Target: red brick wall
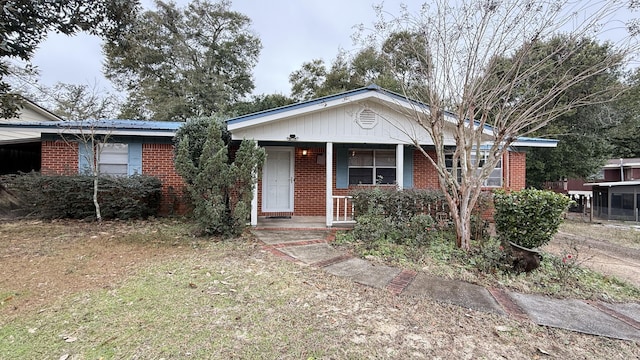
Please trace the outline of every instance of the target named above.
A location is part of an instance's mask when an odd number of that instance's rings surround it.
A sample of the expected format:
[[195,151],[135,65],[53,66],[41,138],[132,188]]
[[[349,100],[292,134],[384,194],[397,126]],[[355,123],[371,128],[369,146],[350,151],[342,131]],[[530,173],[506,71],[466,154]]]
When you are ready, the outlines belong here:
[[176,172],[173,159],[173,144],[143,144],[142,151],[142,170],[143,174],[157,177],[162,181],[163,187],[163,197],[161,205],[160,214],[165,215],[172,213],[176,213],[181,214],[187,212],[183,197],[184,182],[180,175]]
[[[413,153],[414,168],[413,173],[413,187],[417,189],[439,188],[439,181],[436,169],[430,161],[425,157],[423,153],[418,150],[414,150]],[[430,151],[427,153],[435,159],[435,151]]]
[[[159,177],[163,184],[163,198],[161,204],[160,215],[166,215],[172,213],[183,213],[187,210],[184,202],[182,198],[184,183],[182,179],[175,170],[173,159],[173,144],[143,144],[142,153],[143,162],[142,167],[143,174]],[[43,141],[41,149],[42,155],[41,170],[43,174],[48,174],[69,175],[78,173],[78,142],[67,142],[58,140],[56,141]]]
[[67,142],[60,140],[56,140],[54,141],[43,141],[41,148],[41,171],[43,174],[54,175],[63,175],[78,174],[78,142]]
[[325,166],[327,165],[317,163],[317,155],[325,153],[325,147],[319,148],[307,148],[307,155],[303,157],[301,148],[295,148],[295,158],[294,175],[295,179],[294,190],[294,212],[296,216],[311,216],[324,215],[325,211],[326,198],[325,183],[326,185]]
[[[504,179],[503,184],[507,185],[509,190],[517,191],[526,188],[526,152],[510,152],[504,155],[508,160],[508,169],[505,169],[503,164],[503,176],[508,176],[508,180],[507,178]],[[502,162],[505,164],[505,161]]]
[[[295,167],[294,174],[295,178],[294,193],[294,214],[266,214],[262,212],[262,183],[260,178],[258,186],[258,216],[271,215],[318,216],[324,216],[326,203],[325,184],[326,180],[325,173],[325,165],[316,163],[317,154],[325,152],[325,147],[308,149],[307,157],[302,155],[302,148],[295,148]],[[504,185],[513,190],[519,190],[525,187],[526,153],[512,153],[506,155],[503,167]],[[414,164],[413,179],[413,186],[418,189],[439,188],[437,172],[432,164],[418,151],[414,151],[413,160]],[[352,186],[348,189],[337,189],[335,176],[336,162],[336,156],[334,151],[332,176],[334,186],[332,194],[342,196],[347,195],[358,186]],[[435,152],[429,152],[430,155],[435,156]]]

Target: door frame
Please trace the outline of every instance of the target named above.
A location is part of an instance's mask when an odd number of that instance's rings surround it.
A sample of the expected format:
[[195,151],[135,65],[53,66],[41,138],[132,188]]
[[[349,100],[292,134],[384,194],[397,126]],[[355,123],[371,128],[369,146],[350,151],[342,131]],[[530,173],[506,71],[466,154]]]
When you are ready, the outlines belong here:
[[266,191],[269,171],[267,166],[268,162],[266,161],[263,169],[262,182],[262,202],[261,209],[263,213],[282,212],[288,212],[293,213],[294,209],[295,179],[295,147],[279,146],[264,146],[268,158],[270,151],[283,152],[288,152],[289,154],[290,177],[289,182],[289,208],[275,209],[266,209],[268,191]]

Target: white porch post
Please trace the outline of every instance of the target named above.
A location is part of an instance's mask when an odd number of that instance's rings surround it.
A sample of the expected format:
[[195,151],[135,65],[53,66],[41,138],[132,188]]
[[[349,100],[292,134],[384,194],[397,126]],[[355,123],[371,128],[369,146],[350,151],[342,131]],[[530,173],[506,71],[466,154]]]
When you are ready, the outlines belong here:
[[258,185],[256,182],[256,184],[252,192],[253,192],[253,196],[251,202],[251,206],[250,225],[253,226],[257,226],[258,222]]
[[403,185],[404,163],[404,145],[402,144],[397,144],[396,153],[396,179],[397,187],[400,191],[401,190],[403,189]]
[[333,182],[333,143],[327,141],[326,146],[325,157],[326,189],[326,223],[327,227],[331,227],[333,220],[333,200],[332,196]]
[[[250,225],[255,227],[258,223],[258,178],[257,180],[258,174],[258,169],[253,169],[253,180],[255,181],[255,185],[252,191],[251,210],[250,217]],[[255,147],[258,148],[257,142]]]

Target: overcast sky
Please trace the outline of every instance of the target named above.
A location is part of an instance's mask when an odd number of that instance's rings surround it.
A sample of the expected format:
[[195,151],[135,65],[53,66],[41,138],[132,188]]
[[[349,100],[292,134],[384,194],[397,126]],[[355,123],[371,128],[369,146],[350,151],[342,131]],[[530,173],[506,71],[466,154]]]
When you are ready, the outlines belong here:
[[[291,92],[288,77],[291,72],[300,68],[303,63],[319,57],[329,64],[341,48],[351,50],[355,48],[351,38],[355,31],[354,26],[360,24],[371,25],[375,19],[374,4],[380,4],[379,0],[232,0],[232,9],[246,15],[252,19],[252,28],[262,41],[263,48],[257,65],[254,70],[255,94],[281,93],[287,95]],[[67,83],[82,84],[98,82],[100,88],[109,88],[111,83],[102,76],[102,61],[101,42],[97,37],[81,34],[72,37],[52,34],[40,47],[33,59],[33,63],[39,67],[43,85],[51,85],[58,81]],[[409,4],[410,9],[418,10],[422,1],[411,0],[405,1],[387,1],[383,2],[385,10],[396,14],[399,10],[401,3]],[[142,0],[143,6],[152,7],[152,0]],[[187,5],[188,0],[177,0],[179,6]]]

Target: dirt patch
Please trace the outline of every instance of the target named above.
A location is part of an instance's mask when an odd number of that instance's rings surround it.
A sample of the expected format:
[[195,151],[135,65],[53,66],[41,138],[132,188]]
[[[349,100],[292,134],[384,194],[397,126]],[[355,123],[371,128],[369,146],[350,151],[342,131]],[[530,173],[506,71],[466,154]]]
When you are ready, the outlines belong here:
[[577,256],[577,263],[603,274],[617,277],[640,288],[640,249],[626,247],[619,244],[614,244],[607,241],[584,237],[562,232],[561,232],[547,245],[542,249],[562,257],[571,254],[572,258]]
[[[128,224],[113,222],[100,225],[76,221],[58,221],[50,222],[30,221],[0,222],[0,257],[2,265],[0,269],[0,301],[5,305],[0,308],[7,316],[19,316],[21,312],[41,308],[54,301],[74,293],[100,288],[110,288],[149,262],[163,258],[179,256],[183,251],[184,243],[167,244],[165,239],[160,243],[143,243],[127,242],[126,238],[136,234],[157,231],[142,222]],[[33,232],[34,227],[40,231]]]

